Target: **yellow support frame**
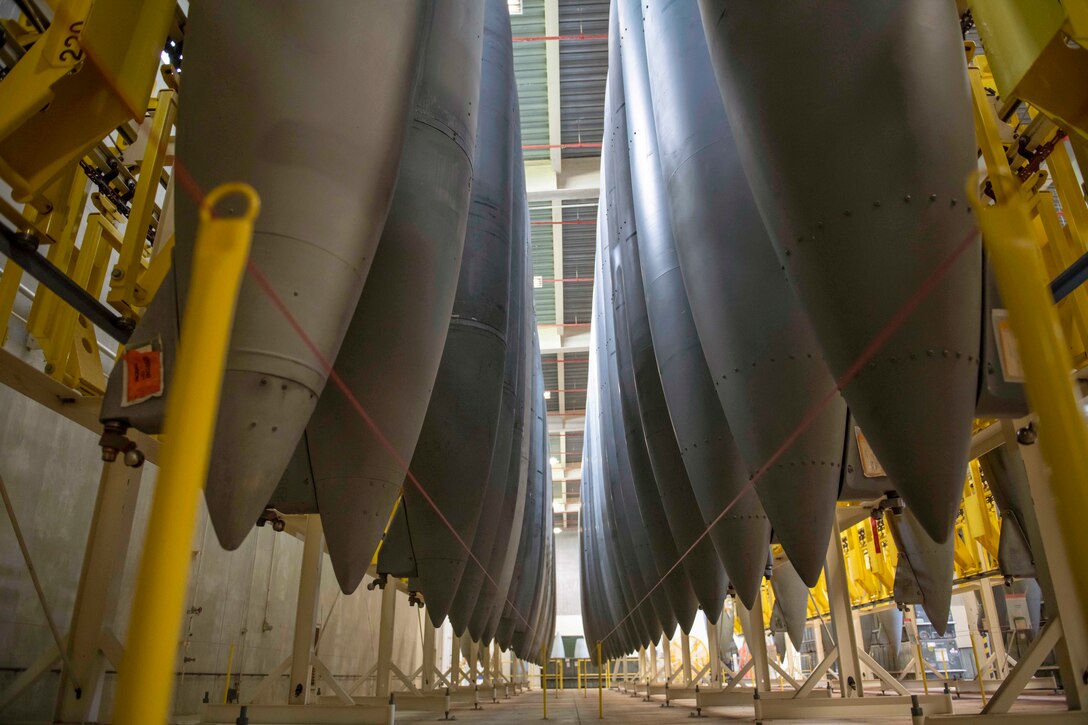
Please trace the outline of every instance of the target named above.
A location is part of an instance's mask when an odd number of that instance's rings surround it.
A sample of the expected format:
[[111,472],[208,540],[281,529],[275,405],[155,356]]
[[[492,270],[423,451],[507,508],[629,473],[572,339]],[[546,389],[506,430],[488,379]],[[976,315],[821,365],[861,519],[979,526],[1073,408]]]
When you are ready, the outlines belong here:
[[16,200],[30,204],[45,214],[52,209],[43,191],[102,139],[126,121],[143,116],[175,8],[174,0],[61,0],[49,28],[0,83],[0,176],[12,186]]
[[177,93],[167,88],[158,94],[156,106],[151,119],[148,140],[142,161],[117,264],[113,268],[107,302],[124,315],[137,318],[137,309],[146,307],[157,287],[149,290],[143,279],[149,265],[143,259],[151,254],[146,236],[156,205],[156,197],[167,156],[171,131],[177,114]]

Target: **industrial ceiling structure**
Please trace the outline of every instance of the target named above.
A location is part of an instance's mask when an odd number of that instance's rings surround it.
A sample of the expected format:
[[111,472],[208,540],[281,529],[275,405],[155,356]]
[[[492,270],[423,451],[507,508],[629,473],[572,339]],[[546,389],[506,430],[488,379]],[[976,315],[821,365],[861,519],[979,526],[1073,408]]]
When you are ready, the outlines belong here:
[[536,308],[542,347],[546,403],[549,416],[549,439],[556,529],[576,529],[580,505],[581,473],[588,364],[588,352],[600,156],[603,128],[609,3],[605,0],[510,0],[515,66],[518,87],[531,221],[533,276]]

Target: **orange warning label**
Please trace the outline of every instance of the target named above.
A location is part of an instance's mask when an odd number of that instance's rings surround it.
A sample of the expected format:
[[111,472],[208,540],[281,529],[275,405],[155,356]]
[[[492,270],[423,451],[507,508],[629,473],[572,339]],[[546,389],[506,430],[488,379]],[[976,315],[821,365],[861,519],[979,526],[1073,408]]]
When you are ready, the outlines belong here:
[[125,368],[123,405],[132,405],[154,397],[162,395],[164,387],[164,377],[161,351],[154,349],[150,346],[126,351],[123,358]]

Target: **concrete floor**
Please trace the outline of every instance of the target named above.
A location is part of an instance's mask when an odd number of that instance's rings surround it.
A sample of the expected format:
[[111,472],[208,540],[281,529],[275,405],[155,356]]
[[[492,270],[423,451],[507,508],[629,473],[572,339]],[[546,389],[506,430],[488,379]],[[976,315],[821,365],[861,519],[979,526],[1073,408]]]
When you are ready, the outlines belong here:
[[[605,720],[624,723],[661,725],[685,723],[691,724],[694,707],[674,703],[670,708],[661,707],[660,702],[648,703],[630,696],[605,690],[603,700]],[[528,722],[542,719],[542,699],[539,689],[496,704],[486,704],[482,710],[459,709],[454,712],[458,722],[485,725]],[[595,689],[584,696],[568,690],[557,697],[550,691],[548,698],[548,721],[556,723],[592,723],[597,721],[598,703]],[[705,711],[709,722],[753,722],[751,708],[715,708]],[[1062,699],[1052,696],[1033,696],[1021,698],[1014,710],[1064,710]],[[954,702],[955,712],[960,713],[978,713],[982,707],[979,699],[966,696]],[[435,722],[434,713],[398,713],[397,722]],[[906,716],[902,718],[888,718],[878,721],[890,725],[907,725],[912,721]],[[870,722],[862,719],[852,720],[822,720],[816,721],[827,725]]]

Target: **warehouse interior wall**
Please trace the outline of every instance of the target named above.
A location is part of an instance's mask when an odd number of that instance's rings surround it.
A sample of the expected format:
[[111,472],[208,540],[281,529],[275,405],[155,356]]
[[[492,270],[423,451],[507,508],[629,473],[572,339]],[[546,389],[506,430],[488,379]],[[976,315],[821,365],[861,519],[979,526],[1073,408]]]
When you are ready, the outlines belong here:
[[[269,527],[255,528],[237,551],[223,551],[210,527],[202,496],[194,540],[184,628],[180,635],[175,714],[195,713],[206,691],[214,703],[223,699],[227,666],[233,646],[233,671],[242,673],[243,694],[290,655],[303,542],[288,533],[276,533]],[[63,636],[68,632],[101,471],[97,435],[4,386],[0,386],[0,470],[54,618]],[[320,658],[349,688],[376,663],[381,590],[367,591],[365,583],[350,597],[339,592],[327,554],[324,558],[318,616]],[[7,517],[0,514],[0,684],[2,690],[42,654],[53,641]],[[121,578],[119,606],[111,627],[123,644],[150,505],[158,470],[146,463],[128,556],[116,574]],[[421,662],[421,631],[426,616],[402,595],[397,598],[393,661],[403,670],[411,673]],[[0,716],[1,721],[51,718],[59,674],[57,667]],[[102,695],[104,720],[111,713],[116,674],[111,667]],[[286,675],[274,694],[278,702],[285,698],[289,679]],[[369,695],[372,685],[359,691]]]
[[581,615],[580,543],[578,531],[574,530],[555,534],[556,586],[556,636],[584,636]]

